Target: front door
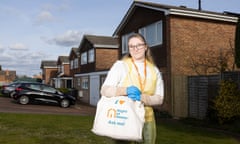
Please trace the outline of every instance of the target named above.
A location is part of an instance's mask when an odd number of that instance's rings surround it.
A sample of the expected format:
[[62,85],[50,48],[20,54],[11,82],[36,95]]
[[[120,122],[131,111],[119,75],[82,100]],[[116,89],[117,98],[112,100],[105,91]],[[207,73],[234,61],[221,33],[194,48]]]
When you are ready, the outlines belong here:
[[99,81],[100,81],[99,79],[99,75],[94,75],[90,76],[90,105],[96,106],[99,99],[99,94],[100,96],[99,91],[99,84],[100,86]]

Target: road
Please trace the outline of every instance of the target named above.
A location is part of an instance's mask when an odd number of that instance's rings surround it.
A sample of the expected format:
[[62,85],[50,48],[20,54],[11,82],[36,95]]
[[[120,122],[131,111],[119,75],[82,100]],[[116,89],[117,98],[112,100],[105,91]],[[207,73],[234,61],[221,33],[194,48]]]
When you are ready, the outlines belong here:
[[5,97],[1,97],[0,95],[0,112],[11,113],[27,113],[46,114],[57,114],[76,115],[93,115],[95,114],[96,108],[91,106],[88,106],[84,104],[77,104],[68,108],[61,108],[60,106],[51,104],[39,104],[37,103],[25,105],[18,104],[16,101],[11,98]]

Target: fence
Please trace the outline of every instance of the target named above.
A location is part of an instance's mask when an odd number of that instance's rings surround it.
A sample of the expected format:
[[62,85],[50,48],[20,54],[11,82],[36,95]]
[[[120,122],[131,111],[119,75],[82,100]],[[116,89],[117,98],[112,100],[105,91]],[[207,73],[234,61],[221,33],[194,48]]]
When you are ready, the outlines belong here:
[[225,72],[218,75],[204,76],[188,76],[188,82],[187,80],[188,86],[188,117],[196,118],[198,119],[202,119],[206,118],[207,114],[208,107],[211,99],[218,95],[218,91],[219,83],[221,80],[232,80],[238,83],[238,86],[240,86],[240,72]]

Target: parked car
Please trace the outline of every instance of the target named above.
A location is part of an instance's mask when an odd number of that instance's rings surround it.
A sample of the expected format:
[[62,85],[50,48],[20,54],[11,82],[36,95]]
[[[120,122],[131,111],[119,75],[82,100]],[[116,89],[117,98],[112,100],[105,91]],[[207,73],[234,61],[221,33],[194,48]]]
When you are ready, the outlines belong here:
[[15,89],[17,85],[21,83],[22,82],[15,82],[11,83],[7,85],[3,85],[2,88],[1,93],[4,95],[6,95],[10,97],[13,97],[14,92],[15,94]]
[[46,103],[56,103],[60,105],[61,107],[65,108],[75,104],[76,98],[72,96],[61,92],[55,88],[51,86],[45,84],[39,83],[22,83],[18,85],[15,90],[15,94],[13,96],[14,99],[21,104],[23,104],[24,105],[29,103],[32,102],[40,101]]

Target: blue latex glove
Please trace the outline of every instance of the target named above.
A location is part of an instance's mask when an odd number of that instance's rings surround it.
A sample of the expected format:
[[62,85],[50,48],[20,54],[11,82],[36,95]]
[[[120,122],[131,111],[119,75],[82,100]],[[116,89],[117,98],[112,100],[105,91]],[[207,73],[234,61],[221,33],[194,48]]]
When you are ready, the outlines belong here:
[[130,86],[128,87],[127,88],[127,93],[128,97],[132,99],[133,100],[135,100],[140,101],[141,99],[141,91],[135,86]]

